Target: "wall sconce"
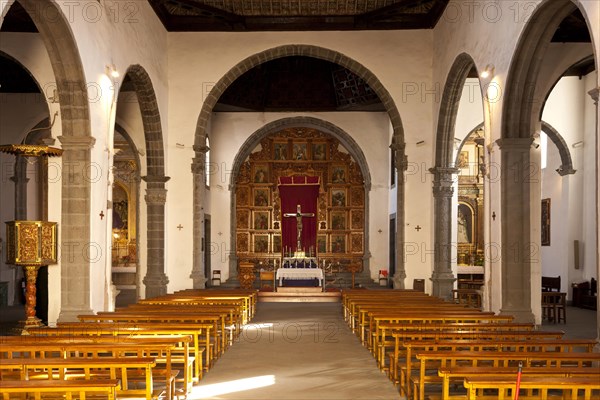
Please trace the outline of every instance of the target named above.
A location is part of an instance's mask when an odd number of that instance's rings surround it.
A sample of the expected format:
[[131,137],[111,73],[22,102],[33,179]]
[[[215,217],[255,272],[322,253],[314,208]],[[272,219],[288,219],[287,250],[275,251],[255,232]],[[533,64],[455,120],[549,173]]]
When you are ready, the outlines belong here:
[[485,68],[480,74],[480,77],[484,79],[492,77],[494,74],[494,69],[495,69],[493,64],[487,64]]
[[114,64],[110,64],[105,66],[105,74],[110,77],[113,78],[118,78],[120,75]]

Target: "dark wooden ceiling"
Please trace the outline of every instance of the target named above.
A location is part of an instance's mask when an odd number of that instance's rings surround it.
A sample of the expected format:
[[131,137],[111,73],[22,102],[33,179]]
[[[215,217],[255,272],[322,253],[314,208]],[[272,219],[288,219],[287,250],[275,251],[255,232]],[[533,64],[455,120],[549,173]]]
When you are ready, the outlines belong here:
[[415,29],[428,29],[434,27],[446,7],[448,0],[251,0],[148,0],[168,31],[295,31],[350,30]]

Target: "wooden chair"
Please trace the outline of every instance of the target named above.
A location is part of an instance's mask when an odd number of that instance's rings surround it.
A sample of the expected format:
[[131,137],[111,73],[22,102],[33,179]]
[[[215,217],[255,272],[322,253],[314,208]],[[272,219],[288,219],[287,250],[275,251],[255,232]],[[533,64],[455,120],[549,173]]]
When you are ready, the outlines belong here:
[[425,280],[423,279],[414,279],[413,282],[413,290],[421,292],[424,292],[425,290]]
[[[260,271],[259,276],[259,284],[260,288],[273,288],[274,291],[274,288],[275,272],[273,271]],[[264,281],[267,284],[263,284]]]

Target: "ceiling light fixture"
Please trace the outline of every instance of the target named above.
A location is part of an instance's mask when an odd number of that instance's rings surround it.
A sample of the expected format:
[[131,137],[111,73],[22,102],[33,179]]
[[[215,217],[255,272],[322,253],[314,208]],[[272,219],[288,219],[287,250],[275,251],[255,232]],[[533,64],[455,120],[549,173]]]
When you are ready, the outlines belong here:
[[118,78],[120,75],[114,64],[110,64],[112,65],[106,65],[105,67],[105,71],[106,75],[112,78]]
[[488,64],[482,72],[481,71],[480,77],[485,79],[493,76],[494,74],[494,65],[492,64]]

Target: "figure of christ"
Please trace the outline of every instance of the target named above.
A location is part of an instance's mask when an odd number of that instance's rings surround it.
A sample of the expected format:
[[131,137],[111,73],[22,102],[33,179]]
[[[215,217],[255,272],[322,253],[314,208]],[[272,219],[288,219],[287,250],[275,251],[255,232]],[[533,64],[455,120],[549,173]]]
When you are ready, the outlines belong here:
[[294,217],[296,218],[297,226],[297,251],[301,251],[302,244],[301,243],[302,227],[303,229],[302,222],[302,218],[305,217],[313,217],[316,215],[313,213],[302,213],[300,205],[297,205],[297,209],[296,213],[286,213],[285,212],[284,217]]

